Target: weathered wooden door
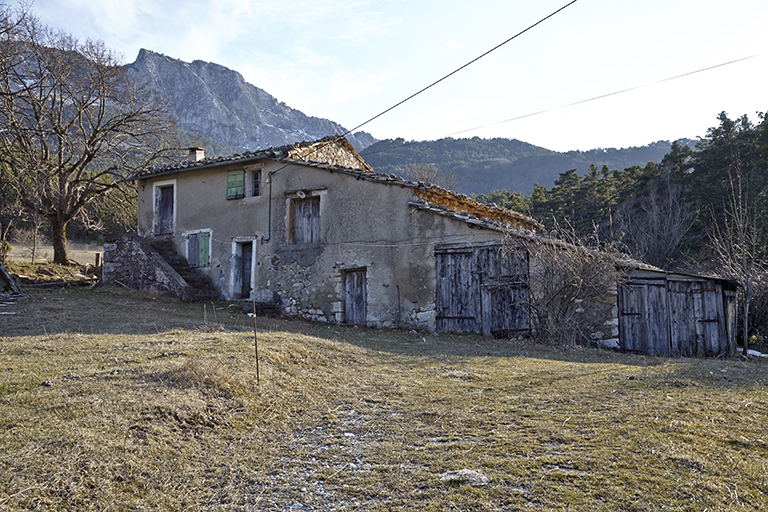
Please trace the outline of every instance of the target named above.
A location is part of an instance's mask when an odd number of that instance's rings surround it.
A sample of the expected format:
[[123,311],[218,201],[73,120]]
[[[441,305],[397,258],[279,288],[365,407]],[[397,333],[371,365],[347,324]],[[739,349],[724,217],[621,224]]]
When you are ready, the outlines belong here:
[[441,332],[472,332],[503,337],[530,329],[528,274],[528,260],[526,251],[511,253],[504,251],[498,244],[493,246],[445,248],[436,251],[436,308],[437,330]]
[[159,188],[158,221],[158,234],[169,234],[173,232],[174,216],[174,187],[172,186],[164,186]]
[[[678,355],[689,356],[715,355],[727,350],[727,342],[725,347],[721,348],[721,340],[726,341],[727,337],[724,306],[721,296],[721,291],[714,281],[686,281],[678,282],[672,281],[669,289],[674,289],[678,297],[685,294],[686,298],[685,302],[687,310],[680,309],[679,314],[684,315],[688,322],[686,331],[688,335],[686,339],[680,339]],[[683,321],[677,323],[678,327]],[[673,336],[676,334],[673,329]]]
[[241,298],[249,298],[251,294],[252,268],[253,242],[244,242],[241,249],[240,274],[242,277],[241,294]]
[[718,354],[727,350],[727,345],[721,348],[721,340],[727,340],[725,314],[719,288],[714,281],[698,281],[682,280],[668,282],[670,309],[670,332],[672,348],[672,354],[686,356],[701,356]]
[[474,254],[471,250],[455,251],[448,250],[436,253],[436,312],[437,330],[441,332],[481,332],[480,305],[479,289],[474,266]]
[[673,281],[668,284],[670,313],[670,325],[671,353],[676,355],[691,356],[697,355],[697,347],[702,345],[697,328],[697,324],[693,315],[696,308],[694,296],[691,292],[691,283],[683,281]]
[[618,295],[619,323],[620,337],[622,346],[625,350],[663,356],[671,355],[671,348],[667,299],[666,280],[643,280],[624,283],[619,287]]
[[530,331],[528,273],[528,251],[504,251],[498,247],[480,248],[476,253],[477,274],[481,282],[480,288],[481,296],[482,326],[481,332],[485,335],[491,335],[495,337],[508,337],[520,332]]
[[365,324],[367,320],[367,288],[366,269],[346,270],[343,275],[344,279],[345,301],[344,300],[345,311],[345,322],[349,324]]

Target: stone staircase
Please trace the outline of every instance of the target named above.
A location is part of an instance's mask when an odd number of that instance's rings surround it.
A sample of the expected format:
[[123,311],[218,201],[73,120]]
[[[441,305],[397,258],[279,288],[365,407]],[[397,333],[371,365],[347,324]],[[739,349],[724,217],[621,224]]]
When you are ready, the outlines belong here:
[[216,300],[219,298],[218,294],[212,284],[210,277],[197,268],[189,265],[186,259],[177,252],[170,238],[156,237],[148,240],[149,243],[156,252],[182,277],[193,290],[192,300],[202,302]]

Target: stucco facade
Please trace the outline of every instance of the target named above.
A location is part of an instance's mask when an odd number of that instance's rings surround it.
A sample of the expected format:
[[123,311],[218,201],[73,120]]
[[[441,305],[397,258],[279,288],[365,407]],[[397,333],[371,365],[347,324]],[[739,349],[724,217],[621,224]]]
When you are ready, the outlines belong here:
[[435,187],[373,172],[345,142],[332,141],[248,154],[222,160],[196,162],[151,171],[138,180],[138,233],[148,239],[166,239],[200,271],[208,275],[222,299],[249,299],[264,303],[277,303],[285,313],[319,321],[358,323],[379,327],[406,327],[434,330],[436,323],[435,297],[436,291],[435,248],[456,243],[476,244],[501,239],[510,231],[531,232],[540,226],[524,216],[498,208],[484,206],[465,197]]

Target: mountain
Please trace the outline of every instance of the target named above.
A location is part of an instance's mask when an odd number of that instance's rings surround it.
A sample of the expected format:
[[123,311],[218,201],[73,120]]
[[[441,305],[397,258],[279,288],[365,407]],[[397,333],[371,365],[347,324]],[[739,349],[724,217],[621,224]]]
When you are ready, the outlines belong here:
[[[407,142],[403,139],[390,139],[378,141],[365,149],[361,154],[370,165],[380,173],[405,175],[407,165],[431,163],[446,173],[453,173],[457,178],[459,191],[467,194],[476,193],[481,194],[503,189],[526,193],[530,193],[536,183],[550,188],[561,173],[573,168],[583,175],[593,163],[600,169],[604,164],[611,169],[624,169],[635,165],[643,166],[652,161],[658,163],[669,151],[672,142],[660,141],[644,146],[619,149],[603,148],[584,151],[556,152],[514,139],[483,139],[476,137],[468,139],[446,138],[434,141]],[[680,143],[692,147],[696,141],[681,138]]]
[[[282,145],[299,141],[319,139],[329,135],[345,133],[346,129],[333,121],[309,116],[280,102],[265,91],[246,82],[240,73],[220,65],[199,60],[188,63],[142,48],[134,62],[126,66],[128,73],[157,92],[170,98],[175,108],[175,114],[181,130],[220,141],[225,144],[253,150]],[[377,140],[364,131],[346,136],[356,149],[361,150]]]
[[[209,156],[227,156],[245,149],[254,150],[343,133],[347,130],[331,120],[308,116],[278,100],[263,90],[246,82],[240,73],[217,64],[196,60],[189,63],[142,48],[134,63],[126,66],[128,72],[155,91],[171,99],[180,130],[194,134],[185,139],[193,145],[204,145]],[[562,172],[573,168],[584,174],[592,163],[599,168],[605,165],[612,169],[622,169],[635,165],[643,166],[650,161],[659,162],[672,146],[669,141],[660,141],[641,147],[601,149],[560,153],[514,139],[446,138],[434,141],[408,142],[401,138],[378,141],[367,132],[357,132],[346,137],[373,168],[380,173],[406,175],[406,166],[414,164],[433,164],[443,171],[456,175],[459,192],[481,194],[504,189],[530,194],[536,182],[550,188]],[[694,141],[682,139],[681,143],[693,146]]]

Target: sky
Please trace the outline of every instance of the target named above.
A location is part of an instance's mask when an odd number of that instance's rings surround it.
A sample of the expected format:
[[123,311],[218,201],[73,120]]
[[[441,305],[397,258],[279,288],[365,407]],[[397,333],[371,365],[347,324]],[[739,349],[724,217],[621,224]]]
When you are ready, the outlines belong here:
[[[733,118],[747,115],[757,123],[757,112],[768,111],[768,29],[768,0],[580,0],[453,75],[361,128],[379,139],[434,140],[446,137],[513,138],[557,151],[639,146],[660,140],[705,137],[723,110]],[[203,59],[240,72],[247,81],[307,115],[330,119],[351,130],[464,65],[567,5],[571,0],[95,0],[34,0],[31,11],[47,25],[65,30],[80,39],[100,39],[123,55],[125,63],[133,62],[142,47],[187,62]]]

